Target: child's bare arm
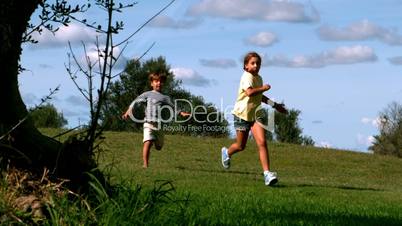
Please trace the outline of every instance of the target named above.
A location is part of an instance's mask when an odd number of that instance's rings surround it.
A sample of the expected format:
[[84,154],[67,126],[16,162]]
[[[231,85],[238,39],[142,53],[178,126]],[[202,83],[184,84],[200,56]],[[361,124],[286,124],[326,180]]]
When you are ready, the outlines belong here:
[[191,115],[191,113],[187,112],[185,112],[181,111],[179,114],[184,117],[192,116]]
[[264,85],[260,87],[256,87],[254,88],[250,87],[245,90],[246,95],[249,96],[253,96],[257,94],[262,93],[270,89],[272,87],[268,84],[264,84]]
[[122,116],[123,119],[125,120],[129,118],[131,112],[132,114],[133,112],[133,110],[131,106],[127,109],[127,110]]
[[262,102],[271,106],[276,110],[281,113],[287,114],[288,112],[288,110],[286,109],[284,104],[279,104],[273,101],[264,95],[262,97]]

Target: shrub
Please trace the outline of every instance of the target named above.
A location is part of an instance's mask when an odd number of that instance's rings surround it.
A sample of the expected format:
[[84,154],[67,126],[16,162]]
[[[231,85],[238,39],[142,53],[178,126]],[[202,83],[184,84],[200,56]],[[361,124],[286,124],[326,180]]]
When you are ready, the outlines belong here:
[[67,120],[64,117],[62,113],[57,112],[57,109],[51,104],[47,104],[43,106],[38,108],[32,109],[30,109],[30,115],[32,118],[36,127],[39,128],[61,128],[67,124]]
[[395,156],[401,158],[402,156],[402,105],[395,102],[390,103],[385,110],[382,111],[379,116],[380,120],[380,134],[375,136],[374,135],[375,140],[372,145],[369,149],[373,151],[375,154],[390,155]]

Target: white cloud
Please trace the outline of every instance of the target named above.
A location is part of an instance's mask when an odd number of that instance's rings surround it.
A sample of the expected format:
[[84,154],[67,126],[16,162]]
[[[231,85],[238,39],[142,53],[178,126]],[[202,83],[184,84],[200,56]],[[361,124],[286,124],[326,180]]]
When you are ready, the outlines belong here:
[[207,16],[228,18],[237,19],[250,19],[268,21],[299,22],[314,22],[319,20],[319,14],[315,8],[311,4],[308,6],[287,0],[255,0],[251,1],[247,0],[201,0],[200,2],[190,7],[186,14],[196,16]]
[[61,47],[65,48],[68,43],[68,41],[72,44],[78,44],[82,42],[86,43],[87,42],[92,42],[96,39],[97,33],[93,30],[85,26],[80,24],[75,24],[73,23],[66,26],[61,25],[58,31],[54,34],[47,30],[44,30],[40,36],[37,32],[32,37],[39,42],[38,45],[40,47],[55,47],[53,48]]
[[212,60],[204,59],[200,59],[201,66],[202,65],[208,67],[225,68],[229,68],[236,67],[237,65],[236,61],[231,59],[210,59]]
[[321,120],[313,120],[312,123],[315,124],[321,124],[324,122]]
[[25,93],[27,94],[22,94],[22,98],[25,104],[29,106],[33,106],[39,104],[40,102],[39,98],[34,94],[32,93]]
[[402,56],[396,56],[398,57],[394,57],[388,58],[388,60],[389,62],[394,65],[402,65]]
[[376,139],[372,136],[366,136],[361,134],[357,134],[357,142],[359,145],[363,145],[367,147],[372,145],[375,140]]
[[332,148],[332,144],[326,141],[320,141],[320,142],[316,144],[317,147],[328,148]]
[[[86,60],[88,59],[91,64],[93,65],[97,65],[100,60],[102,62],[99,62],[103,65],[104,60],[103,53],[105,47],[104,46],[99,48],[100,52],[99,53],[96,47],[89,48],[91,49],[87,52],[87,56],[83,55],[81,58],[81,65],[87,65]],[[115,69],[124,69],[129,59],[123,55],[120,48],[116,46],[113,50],[113,54],[114,58],[115,58],[119,57],[115,63],[114,68]]]
[[175,20],[168,16],[162,15],[157,17],[149,23],[149,26],[154,27],[164,28],[181,29],[190,29],[198,26],[201,22],[201,20],[195,19],[179,20]]
[[175,76],[176,79],[180,80],[185,84],[193,86],[203,87],[208,86],[210,85],[211,81],[198,74],[197,72],[192,69],[188,68],[183,68],[177,67],[179,68],[172,68],[171,71]]
[[66,98],[65,99],[66,102],[72,104],[74,106],[81,106],[88,107],[89,105],[88,101],[86,101],[86,99],[84,97],[80,96],[71,95]]
[[402,45],[402,35],[400,35],[396,29],[388,29],[377,25],[366,20],[363,20],[358,22],[353,23],[346,27],[340,28],[333,27],[326,25],[322,26],[318,29],[318,33],[321,39],[325,40],[334,41],[340,41],[347,40],[351,41],[362,40],[376,39],[390,45]]
[[269,58],[265,56],[263,58],[263,66],[273,66],[288,67],[297,68],[301,67],[306,68],[319,68],[331,65],[342,64],[352,64],[366,62],[372,62],[377,60],[377,56],[375,54],[373,49],[369,47],[357,45],[348,47],[347,46],[341,47],[331,50],[322,52],[318,54],[310,56],[306,56],[302,55],[296,56],[292,59],[282,55],[279,55]]
[[[63,116],[70,118],[75,117],[73,118],[80,117],[81,119],[85,119],[88,118],[89,112],[81,111],[83,110],[78,111],[74,111],[74,109],[72,110],[69,108],[65,108],[62,110]],[[69,119],[69,121],[71,120],[73,119]],[[85,120],[82,122],[86,122]]]
[[360,121],[364,124],[366,124],[371,125],[377,128],[379,128],[379,127],[381,124],[381,119],[379,117],[372,119],[373,118],[363,117]]
[[48,64],[39,64],[39,67],[45,69],[53,68],[53,66]]
[[373,120],[371,118],[363,117],[361,120],[362,123],[365,124],[370,124]]
[[259,33],[250,37],[245,40],[246,43],[249,44],[262,47],[266,47],[269,46],[278,41],[278,40],[277,36],[273,33],[269,32],[259,32]]

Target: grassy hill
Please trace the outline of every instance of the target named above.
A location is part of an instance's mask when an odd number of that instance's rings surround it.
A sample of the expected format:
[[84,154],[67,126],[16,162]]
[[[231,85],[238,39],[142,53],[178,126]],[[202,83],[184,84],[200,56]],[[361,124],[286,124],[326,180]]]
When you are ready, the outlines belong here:
[[[230,170],[223,170],[220,161],[220,147],[230,145],[233,140],[219,138],[201,138],[169,135],[165,136],[165,146],[160,152],[152,148],[149,169],[142,169],[142,134],[122,132],[106,132],[101,154],[99,160],[101,169],[110,176],[113,184],[117,185],[113,194],[108,196],[100,187],[94,189],[99,205],[95,206],[82,200],[56,199],[48,209],[52,217],[50,221],[43,221],[49,225],[187,225],[402,225],[402,159],[355,152],[276,143],[269,144],[272,170],[278,171],[279,181],[278,186],[268,187],[264,185],[262,173],[254,140],[250,140],[246,149],[232,158]],[[54,134],[55,130],[43,130],[49,134]],[[0,214],[6,208],[0,205]]]
[[223,170],[220,161],[220,148],[231,144],[232,140],[228,139],[201,138],[177,136],[165,136],[165,147],[160,151],[152,150],[150,160],[150,168],[142,169],[142,134],[107,132],[105,147],[106,151],[101,160],[103,166],[113,165],[112,174],[115,182],[124,181],[131,181],[144,187],[153,187],[156,180],[168,180],[173,183],[178,197],[190,197],[183,218],[184,222],[199,224],[231,225],[314,224],[327,224],[348,225],[352,224],[369,225],[402,225],[402,159],[386,156],[286,144],[269,144],[272,169],[278,172],[279,184],[274,187],[266,187],[263,182],[262,172],[255,143],[251,139],[245,151],[234,156],[230,170]]

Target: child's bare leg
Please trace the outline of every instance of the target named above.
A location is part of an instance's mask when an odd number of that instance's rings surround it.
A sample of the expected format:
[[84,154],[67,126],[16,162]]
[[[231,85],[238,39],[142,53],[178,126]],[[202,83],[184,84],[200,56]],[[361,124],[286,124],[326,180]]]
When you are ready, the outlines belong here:
[[148,167],[149,158],[150,154],[150,150],[152,146],[152,144],[153,144],[151,140],[150,140],[143,142],[143,167],[146,168]]
[[246,131],[237,130],[236,133],[236,142],[231,145],[228,149],[228,154],[230,158],[233,154],[234,154],[240,151],[244,150],[244,149],[246,146],[249,132],[248,130]]
[[254,124],[251,129],[253,136],[256,142],[258,148],[261,165],[264,171],[269,171],[270,169],[269,161],[269,157],[267,145],[266,141],[265,130],[259,123],[254,123]]

